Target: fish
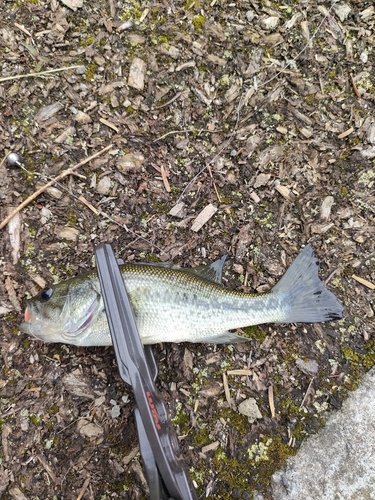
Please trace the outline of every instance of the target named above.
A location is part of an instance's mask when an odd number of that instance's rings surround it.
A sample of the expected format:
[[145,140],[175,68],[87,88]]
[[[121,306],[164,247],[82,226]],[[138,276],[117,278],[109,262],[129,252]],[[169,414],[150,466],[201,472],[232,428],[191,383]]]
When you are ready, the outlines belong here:
[[[318,274],[319,263],[312,246],[308,244],[303,249],[279,281],[269,292],[256,294],[226,289],[221,285],[222,271],[226,256],[209,265],[192,268],[181,268],[168,263],[136,263],[120,265],[120,269],[135,317],[141,340],[144,345],[163,342],[224,343],[243,342],[250,339],[231,331],[253,325],[271,323],[308,323],[332,321],[342,318],[344,308],[332,292],[328,290]],[[103,346],[112,344],[97,272],[93,270],[62,282],[44,290],[28,301],[23,322],[20,326],[20,331],[46,342],[65,343],[80,346]]]

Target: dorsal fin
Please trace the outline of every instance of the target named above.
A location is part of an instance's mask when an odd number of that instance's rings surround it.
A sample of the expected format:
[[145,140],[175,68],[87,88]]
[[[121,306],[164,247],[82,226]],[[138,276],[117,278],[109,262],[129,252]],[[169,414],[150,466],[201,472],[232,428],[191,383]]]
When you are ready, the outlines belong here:
[[185,272],[204,279],[221,285],[222,277],[222,272],[223,268],[227,255],[224,256],[210,264],[198,266],[193,268],[183,268],[173,264],[172,262],[154,262],[148,263],[138,262],[135,264],[139,265],[161,267]]
[[198,266],[194,268],[182,269],[187,272],[218,284],[222,284],[222,272],[223,268],[227,255],[225,255],[219,259],[208,265],[204,265]]

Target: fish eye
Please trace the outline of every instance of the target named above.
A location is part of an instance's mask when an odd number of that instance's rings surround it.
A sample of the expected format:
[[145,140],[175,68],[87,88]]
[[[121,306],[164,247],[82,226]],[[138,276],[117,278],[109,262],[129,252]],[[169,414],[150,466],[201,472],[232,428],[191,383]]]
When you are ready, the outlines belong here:
[[43,290],[40,294],[41,299],[46,302],[47,301],[52,297],[54,290],[52,288],[48,288],[44,290]]

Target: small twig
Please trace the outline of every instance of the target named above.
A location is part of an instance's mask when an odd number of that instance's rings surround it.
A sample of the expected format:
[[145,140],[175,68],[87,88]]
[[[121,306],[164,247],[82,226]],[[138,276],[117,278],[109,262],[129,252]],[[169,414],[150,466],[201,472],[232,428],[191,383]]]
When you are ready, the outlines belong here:
[[300,410],[302,408],[308,395],[312,384],[314,380],[314,377],[312,377],[308,387],[306,391],[303,399],[300,406]]
[[66,71],[78,68],[83,66],[81,65],[74,65],[76,66],[71,66],[67,67],[59,68],[52,69],[41,72],[36,73],[22,74],[5,77],[0,78],[0,82],[2,82],[19,79],[23,78],[36,77],[42,76],[63,71]]
[[221,198],[217,188],[213,177],[211,167],[209,163],[207,166],[209,174],[212,180],[214,189],[219,203],[221,203]]
[[161,174],[163,182],[165,188],[168,193],[172,191],[171,190],[168,180],[167,175],[165,169],[163,165],[162,164],[160,168],[161,170]]
[[106,147],[98,152],[83,160],[77,164],[70,168],[64,171],[59,175],[43,186],[31,195],[3,220],[0,225],[1,230],[11,219],[15,214],[19,212],[33,200],[39,196],[43,192],[48,188],[65,177],[73,173],[77,169],[82,166],[101,155],[108,150],[113,147],[111,144]]
[[85,480],[80,490],[76,500],[81,500],[89,485],[90,481],[90,476],[88,476]]
[[175,95],[167,102],[162,105],[158,106],[153,109],[157,110],[155,109],[161,109],[170,105],[171,104],[181,96],[183,92],[181,91]]

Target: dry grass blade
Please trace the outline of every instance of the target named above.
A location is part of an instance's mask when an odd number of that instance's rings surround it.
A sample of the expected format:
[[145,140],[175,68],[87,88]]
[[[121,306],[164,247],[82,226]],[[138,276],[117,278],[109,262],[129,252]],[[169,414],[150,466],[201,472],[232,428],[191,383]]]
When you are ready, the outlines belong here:
[[224,372],[222,375],[223,377],[223,381],[225,396],[227,401],[229,405],[232,409],[234,408],[234,404],[233,400],[230,395],[229,385],[228,384],[227,376]]
[[22,74],[5,77],[0,77],[0,82],[10,81],[13,80],[25,78],[37,77],[46,76],[50,74],[56,73],[64,71],[68,71],[74,69],[76,69],[82,67],[82,65],[74,65],[76,66],[71,66],[53,69],[35,73]]
[[274,402],[274,396],[273,387],[271,384],[268,388],[268,400],[271,414],[272,418],[275,418],[276,416]]

